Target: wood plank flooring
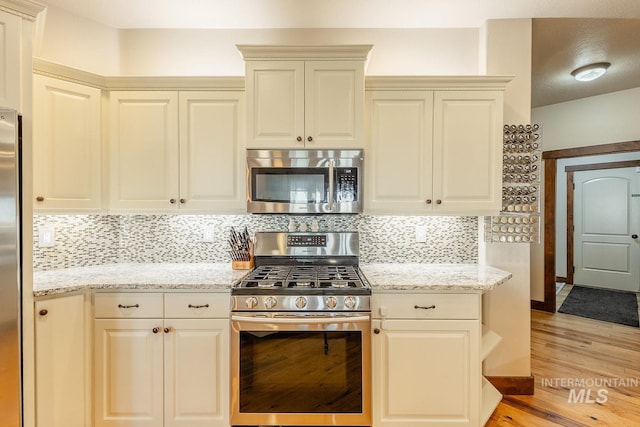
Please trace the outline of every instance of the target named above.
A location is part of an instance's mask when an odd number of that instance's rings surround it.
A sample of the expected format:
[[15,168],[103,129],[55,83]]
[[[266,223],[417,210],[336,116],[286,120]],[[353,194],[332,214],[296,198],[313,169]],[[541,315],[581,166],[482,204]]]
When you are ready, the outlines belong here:
[[592,426],[640,427],[640,329],[633,327],[598,321],[560,313],[550,313],[532,310],[531,321],[532,372],[535,378],[535,394],[531,396],[505,396],[486,426],[554,427],[559,426],[577,427]]

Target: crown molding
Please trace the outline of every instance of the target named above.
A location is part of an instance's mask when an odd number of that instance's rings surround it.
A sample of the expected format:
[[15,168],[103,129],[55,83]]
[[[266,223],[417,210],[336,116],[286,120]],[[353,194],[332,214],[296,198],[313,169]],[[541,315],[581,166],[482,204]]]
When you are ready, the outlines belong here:
[[303,60],[361,60],[366,61],[374,45],[236,45],[242,56],[245,61],[274,60],[288,60],[292,59]]
[[490,76],[480,75],[476,76],[365,76],[365,91],[380,90],[484,90],[504,90],[508,84],[513,78],[513,76]]
[[0,10],[15,14],[34,22],[38,14],[46,9],[46,5],[32,0],[0,0]]
[[102,90],[213,90],[244,91],[245,83],[244,77],[175,76],[103,76],[37,58],[33,58],[33,72],[38,74],[98,88]]

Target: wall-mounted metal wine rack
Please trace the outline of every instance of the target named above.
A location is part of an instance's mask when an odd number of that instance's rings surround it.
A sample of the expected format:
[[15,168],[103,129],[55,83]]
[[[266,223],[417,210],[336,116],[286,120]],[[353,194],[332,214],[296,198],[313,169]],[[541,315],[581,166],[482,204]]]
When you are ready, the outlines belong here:
[[540,242],[540,200],[542,141],[542,131],[539,124],[528,124],[526,125],[505,125],[503,131],[503,163],[502,186],[502,211],[500,215],[485,218],[485,237],[488,242],[521,243]]

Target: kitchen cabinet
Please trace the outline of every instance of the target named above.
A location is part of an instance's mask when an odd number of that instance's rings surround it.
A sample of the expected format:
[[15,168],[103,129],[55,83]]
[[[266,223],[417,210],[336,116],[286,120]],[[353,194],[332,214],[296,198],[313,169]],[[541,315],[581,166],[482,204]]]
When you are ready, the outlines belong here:
[[381,294],[373,296],[373,348],[372,352],[373,368],[373,427],[477,426],[484,425],[502,396],[481,376],[482,360],[497,342],[495,334],[483,330],[481,322],[481,294],[412,294]]
[[364,111],[364,77],[365,61],[371,46],[323,46],[306,47],[276,46],[269,47],[253,46],[238,46],[246,61],[247,128],[247,147],[252,148],[362,148],[364,129],[363,123]]
[[111,130],[110,157],[110,209],[116,211],[169,211],[235,213],[245,212],[244,153],[244,94],[236,91],[143,91],[113,91],[110,96]]
[[[381,214],[470,214],[477,215],[495,213],[501,209],[502,121],[502,90],[496,89],[503,81],[488,88],[456,90],[448,89],[423,89],[436,85],[427,78],[410,79],[402,84],[392,79],[373,78],[366,94],[366,105],[368,113],[368,135],[365,149],[367,162],[366,177],[365,212]],[[472,79],[468,86],[479,83]],[[459,81],[449,84],[461,86]]]
[[82,427],[91,425],[91,391],[90,335],[88,308],[90,300],[83,293],[35,301],[35,343],[36,393],[36,421],[38,427]]
[[95,367],[96,371],[95,400],[95,427],[125,426],[205,427],[228,426],[229,335],[228,313],[229,297],[228,293],[96,293],[95,298]]
[[20,111],[21,104],[20,100],[21,96],[21,56],[22,18],[16,14],[13,14],[0,10],[0,26],[3,35],[0,39],[0,105],[5,108],[10,108]]
[[96,88],[40,75],[34,75],[34,117],[33,121],[34,143],[34,211],[71,211],[75,212],[100,211],[102,207],[102,156],[101,133],[101,90]]

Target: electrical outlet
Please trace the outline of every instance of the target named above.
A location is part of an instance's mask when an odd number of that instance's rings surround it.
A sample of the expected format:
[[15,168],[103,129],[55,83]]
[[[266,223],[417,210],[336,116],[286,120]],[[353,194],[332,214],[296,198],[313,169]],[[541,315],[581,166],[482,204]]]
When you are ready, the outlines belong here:
[[55,229],[52,227],[40,227],[38,233],[38,243],[39,247],[51,247],[55,246]]
[[427,227],[425,226],[416,226],[415,231],[415,239],[416,243],[426,243],[427,237]]
[[214,242],[215,234],[215,227],[211,225],[203,227],[203,231],[202,238],[202,242]]

